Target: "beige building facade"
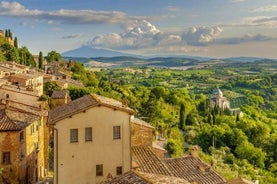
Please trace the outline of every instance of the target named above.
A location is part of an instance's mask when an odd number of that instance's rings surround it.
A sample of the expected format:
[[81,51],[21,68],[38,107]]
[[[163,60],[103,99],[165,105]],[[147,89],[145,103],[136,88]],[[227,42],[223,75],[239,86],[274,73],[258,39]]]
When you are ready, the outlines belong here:
[[54,184],[61,184],[66,183],[77,184],[82,183],[91,184],[100,183],[110,178],[128,171],[131,169],[131,137],[130,132],[131,126],[131,118],[133,110],[125,106],[120,102],[107,98],[95,95],[87,95],[65,105],[57,107],[49,112],[48,122],[50,126],[54,128]]

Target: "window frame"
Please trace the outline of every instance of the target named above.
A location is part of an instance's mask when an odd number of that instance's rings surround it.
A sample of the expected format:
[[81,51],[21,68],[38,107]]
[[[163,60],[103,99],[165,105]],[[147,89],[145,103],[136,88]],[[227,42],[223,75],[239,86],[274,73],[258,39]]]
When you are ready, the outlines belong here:
[[116,175],[122,175],[123,171],[123,170],[122,166],[117,166],[116,169]]
[[2,164],[5,165],[10,165],[11,163],[11,152],[9,151],[3,151],[2,154]]
[[103,164],[100,164],[96,165],[96,177],[100,177],[103,176]]
[[[72,128],[74,129],[70,129],[70,143],[77,143],[78,141],[78,128]],[[75,130],[76,132],[74,133],[76,133],[75,137],[73,134]]]
[[19,135],[19,140],[20,142],[24,141],[24,136],[25,138],[24,133],[24,131],[21,131]]
[[113,126],[113,140],[117,140],[121,139],[121,126]]
[[93,136],[92,130],[93,131],[92,127],[86,127],[85,130],[85,142],[90,142],[94,139],[92,138]]

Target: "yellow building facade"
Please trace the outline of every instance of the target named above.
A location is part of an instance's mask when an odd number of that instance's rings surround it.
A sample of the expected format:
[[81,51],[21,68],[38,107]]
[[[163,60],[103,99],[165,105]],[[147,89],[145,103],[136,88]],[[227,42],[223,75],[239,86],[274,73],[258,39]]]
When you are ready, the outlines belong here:
[[84,183],[89,184],[101,183],[109,178],[123,173],[131,169],[131,139],[130,130],[131,118],[133,110],[125,106],[120,102],[100,96],[92,95],[87,95],[71,102],[66,105],[57,107],[49,112],[48,122],[50,126],[54,128],[54,183],[57,184],[69,183],[74,184]]

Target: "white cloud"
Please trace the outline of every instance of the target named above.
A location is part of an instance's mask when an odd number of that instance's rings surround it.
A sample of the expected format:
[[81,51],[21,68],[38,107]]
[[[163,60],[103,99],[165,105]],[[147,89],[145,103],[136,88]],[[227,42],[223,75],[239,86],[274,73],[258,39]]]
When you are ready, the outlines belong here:
[[277,11],[277,5],[271,5],[267,6],[261,7],[251,10],[251,12],[257,13],[270,12]]
[[100,35],[93,38],[88,44],[89,45],[96,47],[108,48],[117,50],[128,49],[128,50],[135,49],[142,49],[156,47],[162,48],[163,47],[168,47],[172,48],[188,46],[205,46],[212,42],[223,30],[219,27],[200,27],[198,28],[194,27],[186,31],[174,33],[172,32],[162,32],[149,22],[145,20],[141,21],[135,21],[129,28],[126,32],[120,34],[114,33],[104,35]]
[[186,44],[197,46],[203,46],[214,40],[222,31],[223,30],[219,27],[215,26],[216,27],[202,27],[198,28],[194,27],[190,28],[190,30],[182,35],[183,39],[184,40],[188,43]]
[[14,2],[11,3],[3,0],[0,4],[0,15],[5,16],[9,16],[25,18],[30,18],[44,20],[48,22],[57,22],[69,24],[101,24],[105,23],[114,24],[123,24],[131,22],[135,20],[140,18],[134,17],[129,16],[123,12],[115,11],[105,11],[83,10],[70,10],[62,9],[55,11],[51,11],[31,10],[26,8],[22,5],[20,3]]

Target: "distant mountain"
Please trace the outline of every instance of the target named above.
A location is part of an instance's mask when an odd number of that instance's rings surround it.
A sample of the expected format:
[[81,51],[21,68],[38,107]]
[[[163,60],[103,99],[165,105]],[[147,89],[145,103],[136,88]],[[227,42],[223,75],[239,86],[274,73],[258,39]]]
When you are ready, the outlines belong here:
[[119,52],[106,49],[100,49],[89,46],[82,46],[78,48],[73,50],[67,51],[63,53],[62,54],[63,57],[84,57],[88,58],[95,57],[112,57],[125,56],[129,56],[136,57],[138,56],[126,53]]
[[230,57],[232,58],[228,58],[222,59],[226,61],[241,62],[252,62],[264,60],[270,60],[268,61],[272,60],[274,61],[277,59],[270,59],[255,57]]

